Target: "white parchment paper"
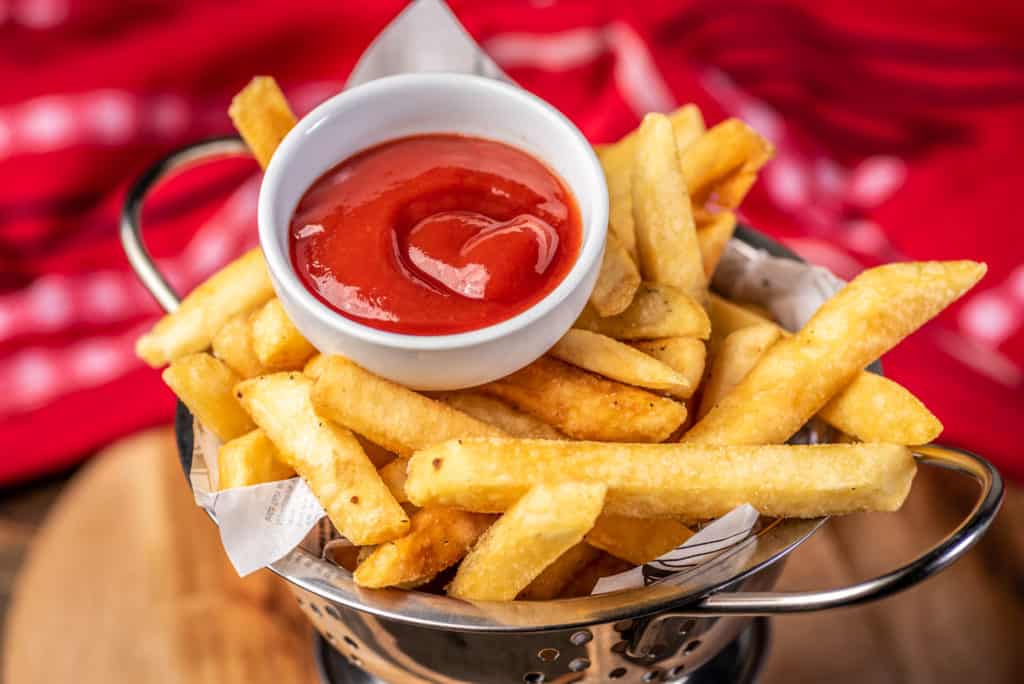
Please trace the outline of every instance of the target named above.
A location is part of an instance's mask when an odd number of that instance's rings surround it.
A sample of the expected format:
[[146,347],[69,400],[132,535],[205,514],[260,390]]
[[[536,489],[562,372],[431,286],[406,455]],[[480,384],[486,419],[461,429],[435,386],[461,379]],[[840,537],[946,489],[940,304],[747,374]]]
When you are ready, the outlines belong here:
[[[308,486],[299,478],[217,492],[217,438],[196,423],[190,479],[197,504],[209,512],[217,522],[224,549],[240,576],[274,563],[299,545],[315,554],[347,542],[337,535]],[[440,71],[476,74],[503,80],[510,80],[470,37],[441,0],[418,0],[397,17],[366,50],[346,84],[346,88],[397,73]],[[735,240],[728,245],[716,275],[715,286],[723,295],[768,307],[785,327],[796,330],[818,307],[842,285],[827,271],[770,256]],[[710,524],[676,550],[645,566],[602,580],[595,593],[635,587],[678,570],[680,563],[693,568],[693,562],[705,562],[749,539],[758,514],[751,507],[743,506]]]

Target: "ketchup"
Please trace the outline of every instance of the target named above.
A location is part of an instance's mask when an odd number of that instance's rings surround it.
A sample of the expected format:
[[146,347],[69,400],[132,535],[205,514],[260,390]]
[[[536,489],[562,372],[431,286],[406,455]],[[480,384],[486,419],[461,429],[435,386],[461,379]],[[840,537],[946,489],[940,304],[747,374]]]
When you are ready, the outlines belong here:
[[319,178],[302,197],[291,220],[289,240],[292,263],[303,284],[325,304],[346,317],[376,329],[414,335],[438,335],[465,332],[490,326],[523,312],[553,290],[570,270],[578,254],[582,233],[578,208],[565,183],[541,162],[521,150],[499,142],[450,134],[429,134],[398,139],[371,148],[345,160]]

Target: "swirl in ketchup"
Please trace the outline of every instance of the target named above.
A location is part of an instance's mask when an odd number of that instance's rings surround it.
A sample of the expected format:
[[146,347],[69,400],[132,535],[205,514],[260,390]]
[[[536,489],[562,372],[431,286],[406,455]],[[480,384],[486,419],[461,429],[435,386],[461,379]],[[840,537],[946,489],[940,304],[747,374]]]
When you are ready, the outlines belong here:
[[523,312],[553,290],[571,269],[579,250],[582,232],[577,204],[563,181],[541,162],[521,150],[499,142],[450,134],[431,134],[403,138],[372,147],[340,163],[316,181],[299,202],[290,225],[290,250],[294,268],[307,288],[332,309],[353,320],[381,330],[414,335],[438,335],[465,332],[493,325]]

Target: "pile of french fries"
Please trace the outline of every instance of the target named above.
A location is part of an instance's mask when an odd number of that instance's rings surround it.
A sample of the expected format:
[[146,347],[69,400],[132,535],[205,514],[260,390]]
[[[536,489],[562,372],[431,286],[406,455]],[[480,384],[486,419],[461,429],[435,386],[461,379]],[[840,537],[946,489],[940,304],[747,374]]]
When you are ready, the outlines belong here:
[[[359,549],[340,559],[363,587],[431,587],[466,600],[548,599],[588,594],[598,578],[652,560],[688,539],[693,527],[747,502],[767,517],[805,517],[898,509],[907,495],[916,469],[909,447],[932,441],[942,424],[903,386],[862,370],[972,287],[984,275],[985,265],[966,261],[891,264],[863,272],[792,335],[756,311],[709,293],[708,281],[736,224],[734,211],[772,154],[772,145],[734,118],[707,129],[697,108],[690,104],[669,115],[648,114],[639,128],[617,143],[596,149],[610,188],[610,230],[600,278],[585,313],[547,355],[517,372],[481,387],[426,395],[376,376],[343,357],[319,355],[292,324],[274,294],[260,250],[249,252],[201,285],[138,342],[138,354],[154,367],[169,364],[162,376],[198,420],[222,441],[217,457],[219,488],[242,487],[298,476],[307,482],[337,530]],[[229,115],[263,166],[296,119],[272,78],[257,78],[233,100]],[[815,416],[836,429],[837,444],[790,446],[787,441]]]

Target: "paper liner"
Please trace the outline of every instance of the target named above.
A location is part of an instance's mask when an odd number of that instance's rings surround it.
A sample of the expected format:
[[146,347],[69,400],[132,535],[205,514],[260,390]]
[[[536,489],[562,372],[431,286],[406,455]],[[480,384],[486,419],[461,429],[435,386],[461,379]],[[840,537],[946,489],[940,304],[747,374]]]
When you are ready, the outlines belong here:
[[[321,557],[334,546],[349,543],[338,536],[306,483],[299,478],[217,492],[217,450],[220,444],[212,434],[196,424],[190,479],[197,504],[209,512],[217,523],[226,553],[241,576],[273,563],[299,546]],[[510,80],[476,44],[441,0],[420,0],[412,4],[383,31],[363,55],[346,84],[346,88],[393,74],[436,71],[470,73],[506,81]],[[780,323],[790,329],[797,329],[842,283],[826,271],[789,260],[777,259],[735,240],[727,246],[715,276],[716,289],[730,298],[755,303],[770,309]],[[743,505],[702,529],[682,546],[651,563],[600,581],[595,593],[641,586],[680,573],[679,565],[698,566],[746,543],[752,552],[752,531],[758,519],[755,510]]]

